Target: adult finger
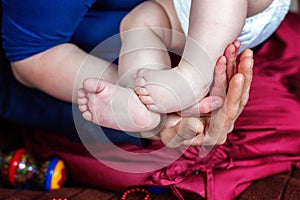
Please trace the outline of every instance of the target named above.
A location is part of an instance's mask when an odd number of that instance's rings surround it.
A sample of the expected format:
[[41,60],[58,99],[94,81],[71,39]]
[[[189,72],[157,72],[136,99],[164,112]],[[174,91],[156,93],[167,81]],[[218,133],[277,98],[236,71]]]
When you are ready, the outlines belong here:
[[227,86],[226,67],[226,58],[225,56],[221,56],[217,61],[214,73],[214,81],[211,90],[210,95],[213,96],[218,96],[222,98],[225,98]]
[[203,139],[201,142],[201,135],[204,135],[204,126],[202,122],[199,117],[195,118],[192,117],[188,118],[182,118],[180,122],[176,126],[176,133],[175,137],[173,137],[172,141],[169,142],[167,146],[172,147],[176,147],[183,144],[184,145],[200,145],[203,143]]
[[182,144],[182,145],[189,146],[200,146],[204,144],[204,136],[205,138],[204,134],[200,134],[191,139],[183,141]]
[[238,55],[240,47],[240,42],[237,40],[236,40],[231,44],[229,44],[225,50],[224,55],[226,57],[227,61],[227,69],[226,67],[227,78],[228,82],[232,78],[235,72],[236,66],[236,59]]
[[209,119],[209,125],[205,134],[204,143],[207,145],[215,145],[221,141],[222,143],[227,136],[227,133],[231,130],[233,125],[240,110],[240,102],[242,97],[244,85],[244,75],[239,73],[234,75],[229,84],[228,92],[224,103],[223,107],[214,113],[212,115]]
[[196,104],[180,112],[178,112],[178,115],[182,117],[195,117],[206,116],[210,114],[213,111],[220,108],[223,104],[223,100],[221,97],[217,96],[209,96],[202,99]]
[[253,56],[253,51],[250,50],[250,49],[246,49],[241,55],[241,61],[245,64],[240,64],[238,67],[238,72],[243,74],[245,77],[245,81],[244,90],[241,102],[241,112],[242,110],[242,109],[246,104],[248,101],[249,97],[250,87],[252,82],[253,72],[253,67],[254,63]]

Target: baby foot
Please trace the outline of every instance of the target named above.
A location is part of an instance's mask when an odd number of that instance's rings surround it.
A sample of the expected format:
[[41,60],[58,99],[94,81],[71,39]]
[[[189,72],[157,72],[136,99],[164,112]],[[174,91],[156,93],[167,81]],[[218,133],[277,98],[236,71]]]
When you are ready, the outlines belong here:
[[147,109],[144,104],[142,104],[137,96],[132,89],[123,87],[109,83],[105,81],[96,79],[86,79],[83,88],[78,91],[78,101],[79,109],[82,113],[83,118],[96,124],[106,127],[120,130],[133,132],[146,131],[150,130],[154,128],[159,124],[160,120],[160,115],[152,112]]
[[175,68],[167,70],[158,70],[142,69],[137,72],[135,83],[135,91],[141,100],[147,107],[150,111],[161,113],[169,113],[183,110],[191,106],[207,95],[213,76],[214,65],[207,55],[205,55],[200,58],[201,62],[199,60],[195,63],[202,63],[201,66],[196,66],[185,60],[182,60],[179,66]]

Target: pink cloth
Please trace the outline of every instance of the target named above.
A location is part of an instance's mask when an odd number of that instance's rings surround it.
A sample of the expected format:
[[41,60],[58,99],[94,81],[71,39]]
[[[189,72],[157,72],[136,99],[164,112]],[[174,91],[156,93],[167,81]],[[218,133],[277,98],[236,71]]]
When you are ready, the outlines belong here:
[[[66,161],[70,177],[82,183],[117,191],[121,191],[130,186],[145,185],[159,185],[170,186],[179,199],[183,199],[182,195],[197,199],[203,197],[207,199],[228,200],[235,198],[249,186],[252,181],[291,170],[292,166],[300,167],[300,101],[288,90],[300,82],[300,16],[295,14],[289,14],[275,34],[269,39],[255,55],[255,62],[254,75],[249,102],[238,120],[233,131],[224,145],[216,146],[208,156],[203,159],[198,157],[199,147],[191,147],[177,160],[167,167],[154,172],[144,173],[125,173],[112,169],[92,158],[82,145],[71,142],[65,139],[46,134],[27,135],[27,142],[28,148],[35,153],[43,157],[47,157],[55,154],[60,156]],[[166,159],[168,155],[163,154],[146,163],[142,163],[136,158],[124,158],[132,161],[137,168]],[[144,152],[144,149],[130,145],[122,145],[123,149],[134,152]],[[161,144],[155,141],[148,150],[160,148]],[[104,153],[109,158],[113,153],[109,149]]]

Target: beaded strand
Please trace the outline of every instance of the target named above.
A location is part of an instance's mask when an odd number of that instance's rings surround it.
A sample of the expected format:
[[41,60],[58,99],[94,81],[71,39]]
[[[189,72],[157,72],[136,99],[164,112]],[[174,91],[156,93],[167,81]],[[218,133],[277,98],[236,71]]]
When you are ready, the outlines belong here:
[[126,200],[126,197],[130,194],[136,192],[140,192],[145,194],[145,196],[143,200],[150,200],[150,195],[149,191],[145,190],[147,189],[141,188],[137,187],[139,188],[133,188],[129,189],[123,193],[122,198],[121,196],[121,200]]

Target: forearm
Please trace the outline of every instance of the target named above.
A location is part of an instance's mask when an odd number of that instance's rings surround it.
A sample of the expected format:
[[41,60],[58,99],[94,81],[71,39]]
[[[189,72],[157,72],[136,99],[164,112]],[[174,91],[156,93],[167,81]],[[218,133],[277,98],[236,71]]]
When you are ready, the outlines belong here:
[[103,60],[89,55],[74,45],[70,44],[63,44],[55,47],[44,52],[40,53],[21,61],[11,63],[12,69],[15,76],[21,83],[29,87],[35,88],[59,99],[71,102],[72,100],[73,90],[76,94],[77,89],[81,87],[84,79],[89,78],[101,78],[113,83],[117,81],[117,71],[116,67]]

